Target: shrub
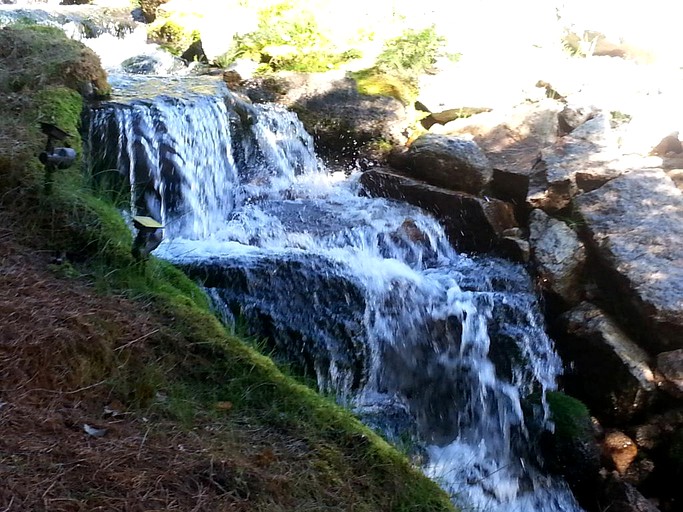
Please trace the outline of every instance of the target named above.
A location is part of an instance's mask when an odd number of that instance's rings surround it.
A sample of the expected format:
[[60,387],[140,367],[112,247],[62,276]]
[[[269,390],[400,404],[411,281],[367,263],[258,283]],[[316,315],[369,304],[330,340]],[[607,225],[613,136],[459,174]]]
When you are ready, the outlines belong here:
[[344,62],[360,56],[359,51],[353,49],[342,52],[322,33],[313,13],[307,10],[297,9],[293,1],[284,1],[259,10],[259,22],[256,30],[242,35],[235,36],[233,49],[217,60],[220,65],[226,66],[239,57],[249,58],[267,65],[268,69],[308,72],[326,71]]

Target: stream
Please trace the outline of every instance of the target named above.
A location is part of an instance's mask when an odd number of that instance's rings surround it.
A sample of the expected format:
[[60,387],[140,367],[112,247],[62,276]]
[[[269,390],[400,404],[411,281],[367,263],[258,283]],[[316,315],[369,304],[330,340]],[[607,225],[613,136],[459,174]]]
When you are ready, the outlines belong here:
[[276,105],[244,105],[217,82],[214,95],[188,88],[149,99],[137,99],[130,91],[90,110],[86,127],[91,170],[113,169],[132,191],[133,214],[152,215],[165,226],[164,240],[154,254],[175,263],[203,284],[225,322],[245,324],[250,333],[269,339],[278,353],[316,380],[319,390],[332,393],[391,441],[410,445],[420,456],[424,472],[439,483],[466,510],[543,512],[580,510],[565,483],[543,473],[537,437],[541,430],[551,429],[543,393],[554,388],[561,364],[546,333],[530,278],[522,266],[501,259],[460,255],[449,244],[439,223],[414,207],[389,200],[366,197],[358,183],[359,173],[330,172],[315,155],[313,141],[294,114]]

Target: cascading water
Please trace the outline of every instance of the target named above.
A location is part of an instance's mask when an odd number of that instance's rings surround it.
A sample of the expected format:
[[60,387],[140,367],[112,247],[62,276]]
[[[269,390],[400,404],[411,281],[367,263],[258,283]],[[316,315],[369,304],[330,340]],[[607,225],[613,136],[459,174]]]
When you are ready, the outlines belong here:
[[[579,511],[565,483],[542,474],[532,431],[552,427],[545,419],[543,393],[553,388],[561,365],[544,330],[529,278],[521,267],[503,260],[465,257],[453,251],[438,223],[415,208],[386,200],[363,197],[355,175],[329,174],[314,156],[312,140],[293,114],[273,105],[242,106],[226,93],[226,97],[196,96],[105,104],[91,111],[89,126],[90,155],[94,168],[114,168],[131,183],[133,210],[158,217],[166,227],[165,239],[156,254],[182,266],[201,279],[226,316],[241,315],[254,332],[268,336],[282,352],[316,375],[319,386],[355,407],[360,417],[392,438],[410,436],[424,447],[426,473],[441,483],[461,506],[494,511]],[[536,396],[535,419],[524,415],[522,404]]]

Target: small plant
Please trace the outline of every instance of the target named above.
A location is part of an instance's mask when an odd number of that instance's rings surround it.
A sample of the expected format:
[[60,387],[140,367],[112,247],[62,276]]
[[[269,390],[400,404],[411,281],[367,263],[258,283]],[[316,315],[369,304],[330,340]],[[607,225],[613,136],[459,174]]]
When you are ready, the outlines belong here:
[[359,92],[366,94],[374,94],[394,97],[406,104],[410,104],[415,100],[418,90],[417,80],[419,75],[431,72],[438,59],[444,57],[454,61],[459,58],[459,54],[450,54],[444,51],[446,39],[437,33],[435,27],[431,26],[422,30],[407,29],[401,35],[386,42],[383,50],[377,58],[375,66],[355,73],[351,75],[356,81]]
[[266,69],[308,72],[328,71],[342,63],[360,56],[360,51],[352,49],[342,52],[338,50],[320,29],[313,13],[296,7],[294,2],[284,1],[259,10],[259,22],[256,30],[235,37],[233,48],[215,61],[224,68],[240,57],[245,57],[267,65]]
[[437,33],[435,27],[432,26],[422,30],[407,29],[399,36],[386,42],[382,53],[378,56],[376,66],[378,70],[384,73],[410,77],[430,71],[440,56],[457,60],[458,55],[444,53],[445,38]]

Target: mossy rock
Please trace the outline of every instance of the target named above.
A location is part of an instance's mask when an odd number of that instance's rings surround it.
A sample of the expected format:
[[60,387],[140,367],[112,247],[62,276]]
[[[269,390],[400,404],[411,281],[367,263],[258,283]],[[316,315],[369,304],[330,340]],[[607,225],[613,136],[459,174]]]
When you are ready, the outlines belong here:
[[[62,85],[77,91],[85,96],[105,97],[111,92],[106,73],[102,68],[99,57],[91,50],[78,42],[65,39],[62,32],[57,28],[33,25],[18,27],[10,26],[0,29],[0,91],[9,92],[20,92],[30,90],[37,90],[47,85]],[[61,44],[53,44],[57,38],[62,38]]]
[[542,435],[542,443],[550,470],[563,475],[580,501],[593,495],[597,487],[600,467],[600,451],[594,436],[591,416],[586,406],[580,401],[561,392],[547,392],[547,401],[550,412],[550,418],[555,426],[553,435]]

